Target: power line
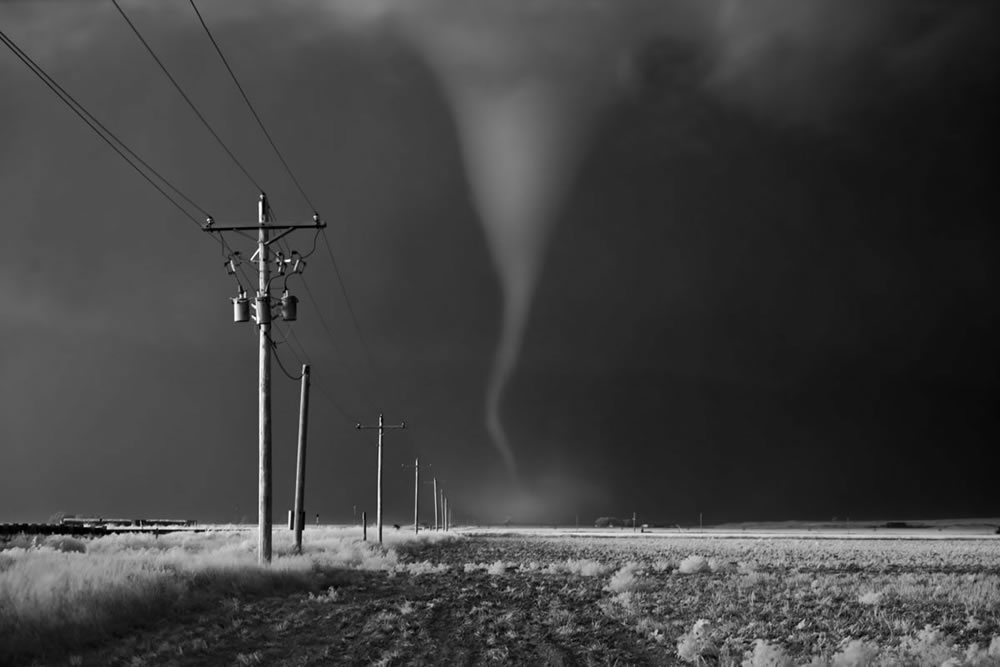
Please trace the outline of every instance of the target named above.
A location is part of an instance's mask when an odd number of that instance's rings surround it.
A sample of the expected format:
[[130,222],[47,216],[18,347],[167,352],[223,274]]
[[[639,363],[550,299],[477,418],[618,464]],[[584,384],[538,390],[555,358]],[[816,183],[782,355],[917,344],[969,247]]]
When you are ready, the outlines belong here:
[[302,374],[295,376],[289,373],[282,363],[280,356],[277,352],[277,344],[268,334],[267,338],[268,342],[272,349],[274,357],[279,367],[284,375],[293,381],[301,380]]
[[320,393],[334,408],[346,421],[349,425],[353,426],[357,423],[357,419],[350,417],[342,407],[326,390],[322,384],[315,381],[315,375],[313,384]]
[[210,217],[207,211],[187,196],[138,155],[126,144],[102,123],[58,83],[8,36],[0,29],[0,40],[17,57],[69,108],[82,120],[109,146],[139,174],[187,218],[200,227],[201,223],[163,188],[138,166],[141,165],[181,198],[204,215]]
[[351,378],[358,388],[362,398],[363,402],[367,403],[369,407],[376,411],[378,410],[375,403],[370,400],[371,398],[367,393],[363,384],[357,380],[350,365],[346,362],[346,356],[343,352],[326,319],[304,276],[302,276],[302,284],[306,294],[316,311],[320,322],[330,341],[335,354]]
[[291,341],[291,336],[295,330],[289,325],[284,331],[281,327],[280,323],[276,321],[274,324],[274,328],[281,336],[279,343],[287,345],[292,354],[300,364],[311,364],[309,357],[301,343],[299,343],[299,350],[296,350]]
[[359,323],[348,293],[327,235],[324,228],[322,235],[327,252],[331,260],[335,275],[342,294],[355,331],[358,337],[366,359],[371,371],[376,378],[378,386],[383,386],[383,382],[377,366],[374,362],[372,354],[360,327]]
[[[309,356],[295,333],[294,327],[288,327],[287,333],[276,327],[278,331],[282,334],[282,342],[287,343],[289,349],[299,362],[301,364],[309,364],[308,358]],[[331,395],[327,393],[323,387],[315,382],[315,373],[314,375],[314,384],[323,396],[346,421],[351,425],[357,424],[357,420],[349,416],[344,408]],[[295,340],[301,349],[302,357],[298,354],[291,343],[291,339]],[[284,373],[291,379],[301,379],[295,378],[286,372]],[[276,346],[274,346],[275,352],[275,357],[277,358]],[[279,358],[279,366],[281,363]]]
[[118,0],[111,0],[120,14],[166,76],[202,123],[215,139],[221,147],[254,186],[258,192],[263,192],[263,189],[233,153],[204,117],[163,63],[118,3]]
[[288,174],[305,201],[314,212],[318,211],[306,193],[272,138],[239,81],[228,61],[225,57],[218,43],[211,32],[193,0],[189,0],[191,5],[207,35],[241,95],[246,105],[253,116],[265,137]]
[[[71,110],[99,137],[156,190],[186,217],[200,228],[202,224],[149,176],[152,174],[179,197],[196,209],[207,219],[211,217],[208,211],[188,196],[133,150],[50,75],[8,36],[0,29],[0,41]],[[223,251],[234,252],[221,233],[219,241]],[[149,173],[141,169],[139,165],[145,168]]]
[[[299,348],[304,358],[304,363],[311,363],[309,360],[309,356],[300,340],[299,340],[294,327],[288,327],[288,333],[291,338]],[[291,341],[286,336],[286,341],[289,342],[290,348],[291,346],[294,352],[294,346],[291,345]]]

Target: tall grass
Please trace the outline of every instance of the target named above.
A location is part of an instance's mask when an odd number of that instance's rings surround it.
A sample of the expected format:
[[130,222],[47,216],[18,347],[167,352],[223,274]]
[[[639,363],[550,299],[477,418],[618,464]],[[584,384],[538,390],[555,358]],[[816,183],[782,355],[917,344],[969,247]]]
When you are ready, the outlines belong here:
[[[256,533],[248,530],[220,530],[201,533],[172,533],[157,537],[146,534],[124,534],[81,540],[67,538],[23,539],[8,542],[0,553],[0,664],[17,663],[33,656],[57,655],[150,622],[197,609],[224,597],[274,594],[299,590],[321,590],[326,580],[316,575],[338,569],[392,570],[399,562],[396,549],[359,541],[350,529],[313,529],[307,532],[302,555],[295,554],[289,533],[275,532],[273,564],[261,568],[256,561]],[[422,539],[441,539],[430,533]]]

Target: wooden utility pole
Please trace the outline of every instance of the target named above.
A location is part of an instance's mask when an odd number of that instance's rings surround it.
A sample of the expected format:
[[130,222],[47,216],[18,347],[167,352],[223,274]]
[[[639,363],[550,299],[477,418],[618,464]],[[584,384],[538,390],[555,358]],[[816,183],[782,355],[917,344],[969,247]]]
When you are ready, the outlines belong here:
[[439,530],[438,509],[438,497],[437,480],[435,476],[433,479],[434,503],[434,526],[435,530]]
[[[255,320],[259,330],[259,341],[258,460],[258,564],[270,564],[272,553],[272,450],[271,425],[271,336],[270,258],[269,245],[293,231],[302,228],[320,229],[326,226],[317,213],[313,215],[313,224],[270,224],[270,210],[265,193],[261,193],[258,202],[258,223],[254,225],[240,225],[216,226],[212,217],[206,220],[203,231],[220,234],[227,231],[257,231],[257,250],[254,254],[258,273],[258,290],[255,302]],[[239,313],[239,302],[245,310],[247,300],[241,290],[239,298],[233,300]],[[283,260],[279,253],[279,273],[285,273],[285,264],[292,260]],[[244,309],[242,316],[234,315],[234,321],[241,322],[248,319]],[[285,318],[290,321],[295,318],[294,307]],[[300,272],[304,266],[296,262],[294,272]],[[235,256],[230,257],[230,267],[234,266]],[[279,232],[274,236],[269,236],[272,229]]]
[[256,305],[259,333],[259,430],[258,511],[258,560],[259,564],[270,563],[272,554],[272,478],[271,388],[270,297],[268,231],[268,210],[266,196],[262,193],[259,198],[258,207],[259,226],[257,251],[259,283]]
[[303,364],[302,368],[300,406],[298,439],[294,511],[295,549],[298,554],[302,552],[302,534],[305,515],[304,503],[307,429],[308,421],[308,405],[310,378],[310,368],[308,364]]
[[449,530],[448,500],[445,495],[443,498],[443,509],[442,507],[443,514],[443,518],[444,530],[447,531]]
[[[420,483],[419,470],[420,468],[419,457],[417,457],[413,466],[415,471],[414,512],[414,526],[415,534],[419,534],[419,489]],[[425,464],[424,467],[431,467],[432,464]],[[402,464],[402,467],[409,467],[405,464]]]
[[378,425],[368,425],[356,424],[356,428],[360,430],[369,429],[378,429],[377,458],[377,500],[376,515],[378,539],[380,545],[383,541],[383,523],[382,500],[382,447],[383,433],[385,429],[405,429],[405,422],[395,425],[388,425],[384,424],[383,416],[380,412],[379,417]]

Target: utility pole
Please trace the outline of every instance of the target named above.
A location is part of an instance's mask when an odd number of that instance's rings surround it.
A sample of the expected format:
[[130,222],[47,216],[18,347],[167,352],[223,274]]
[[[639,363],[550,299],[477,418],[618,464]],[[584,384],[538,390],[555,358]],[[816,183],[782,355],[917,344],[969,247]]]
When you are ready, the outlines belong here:
[[445,530],[445,519],[444,514],[445,500],[443,490],[443,488],[438,489],[439,501],[441,509],[441,519],[440,526],[441,530]]
[[360,430],[369,429],[378,429],[377,458],[377,500],[376,515],[378,538],[380,546],[383,541],[382,493],[382,447],[383,433],[385,429],[405,429],[405,422],[395,425],[386,425],[383,420],[383,416],[380,412],[378,426],[368,425],[356,424],[356,428]]
[[294,513],[295,547],[298,554],[302,552],[302,534],[305,515],[304,506],[305,478],[306,447],[308,416],[308,400],[310,377],[310,367],[307,363],[302,365],[300,408],[297,456]]
[[449,530],[449,524],[448,503],[448,499],[445,495],[443,498],[443,520],[444,530],[447,531]]
[[434,507],[434,529],[437,530],[439,529],[438,509],[438,499],[437,480],[435,476],[433,479]]
[[[265,193],[261,193],[258,202],[258,223],[254,225],[215,226],[213,218],[206,219],[203,231],[220,234],[227,231],[257,231],[257,249],[250,261],[257,261],[258,289],[255,301],[255,321],[259,330],[258,468],[258,564],[270,563],[272,552],[272,474],[271,411],[271,329],[270,262],[269,245],[295,230],[304,228],[321,229],[326,225],[315,212],[312,224],[271,224],[270,211]],[[249,321],[249,304],[244,287],[237,276],[240,291],[233,301],[235,322]],[[289,259],[277,254],[278,274],[284,276],[287,266],[294,262],[292,273],[301,273],[305,264],[294,251]],[[281,316],[287,321],[295,321],[297,298],[288,295],[287,288],[281,300]],[[226,264],[228,272],[235,276],[239,253],[233,253]],[[279,232],[271,238],[271,230]]]
[[[415,471],[414,502],[414,526],[415,534],[419,534],[419,493],[420,481],[419,470],[420,468],[419,457],[417,457],[413,466]],[[433,464],[425,464],[424,467],[431,467]],[[405,464],[400,465],[404,468],[409,467]]]

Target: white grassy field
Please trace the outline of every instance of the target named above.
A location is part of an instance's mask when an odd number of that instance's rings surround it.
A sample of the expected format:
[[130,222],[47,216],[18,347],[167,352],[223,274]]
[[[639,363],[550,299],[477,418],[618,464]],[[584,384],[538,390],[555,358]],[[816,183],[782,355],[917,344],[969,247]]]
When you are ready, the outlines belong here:
[[273,565],[256,565],[256,530],[222,526],[205,533],[131,534],[77,540],[55,537],[0,542],[0,664],[551,664],[898,665],[1000,665],[1000,538],[983,528],[868,530],[791,526],[724,527],[700,531],[658,529],[640,534],[629,529],[460,528],[451,534],[386,530],[384,548],[361,540],[360,528],[309,527],[301,556],[293,553],[291,532],[276,529]]
[[[274,531],[274,562],[268,567],[257,566],[256,530],[245,527],[217,526],[207,532],[179,531],[157,536],[146,533],[125,533],[95,538],[43,537],[19,537],[0,543],[0,664],[32,655],[51,653],[95,642],[138,625],[189,610],[227,596],[280,594],[317,588],[323,572],[337,569],[378,570],[406,569],[392,546],[411,539],[410,534],[386,533],[386,549],[362,540],[360,527],[310,529],[301,555],[295,554],[290,531]],[[424,533],[421,540],[450,539],[442,534]]]

